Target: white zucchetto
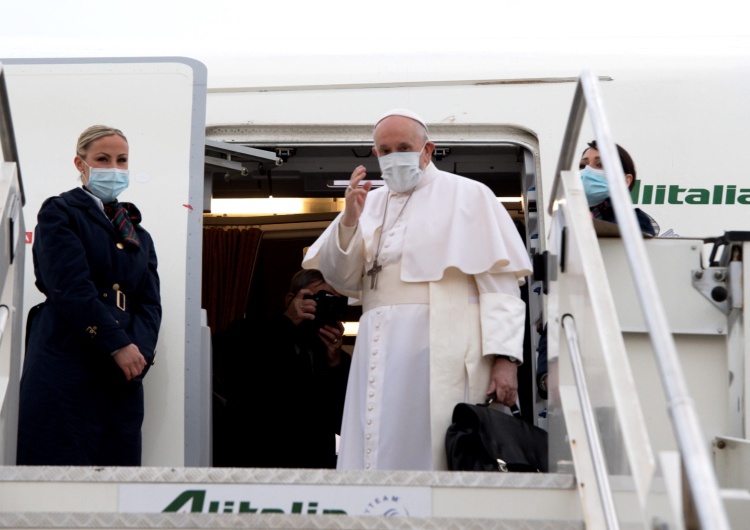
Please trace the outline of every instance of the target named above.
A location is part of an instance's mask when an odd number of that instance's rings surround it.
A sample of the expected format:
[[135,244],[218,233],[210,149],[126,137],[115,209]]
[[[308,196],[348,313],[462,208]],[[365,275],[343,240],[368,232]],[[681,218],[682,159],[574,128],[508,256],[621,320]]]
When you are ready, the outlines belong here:
[[426,132],[428,130],[427,126],[423,119],[419,115],[412,111],[407,109],[400,108],[396,108],[389,111],[382,115],[375,123],[375,128],[383,120],[388,117],[395,116],[400,116],[408,118],[413,120],[417,122],[423,126]]

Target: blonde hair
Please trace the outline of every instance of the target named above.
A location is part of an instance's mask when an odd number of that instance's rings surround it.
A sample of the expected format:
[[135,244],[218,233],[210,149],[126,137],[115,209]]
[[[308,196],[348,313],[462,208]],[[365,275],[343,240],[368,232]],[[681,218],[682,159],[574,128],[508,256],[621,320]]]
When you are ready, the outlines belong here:
[[127,143],[127,139],[123,133],[118,129],[103,125],[94,125],[82,132],[78,139],[76,150],[77,155],[83,159],[85,159],[88,149],[93,142],[103,137],[115,135],[122,137]]

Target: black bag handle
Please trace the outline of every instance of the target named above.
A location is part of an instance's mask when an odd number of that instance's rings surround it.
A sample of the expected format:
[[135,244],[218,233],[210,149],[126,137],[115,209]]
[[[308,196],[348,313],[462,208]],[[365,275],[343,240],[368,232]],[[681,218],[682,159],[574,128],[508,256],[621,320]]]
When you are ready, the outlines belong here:
[[[517,404],[513,404],[510,408],[511,413],[515,418],[522,419],[522,414]],[[488,406],[495,401],[495,396],[488,396],[484,404],[477,404],[483,406]]]

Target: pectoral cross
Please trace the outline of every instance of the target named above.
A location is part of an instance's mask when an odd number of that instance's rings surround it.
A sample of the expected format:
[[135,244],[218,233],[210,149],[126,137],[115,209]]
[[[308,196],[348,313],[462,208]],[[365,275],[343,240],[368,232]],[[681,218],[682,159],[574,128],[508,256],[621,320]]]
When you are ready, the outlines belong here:
[[382,265],[378,264],[377,259],[375,260],[372,267],[366,274],[371,277],[371,287],[370,285],[371,290],[375,290],[377,283],[377,277],[378,273],[382,270]]

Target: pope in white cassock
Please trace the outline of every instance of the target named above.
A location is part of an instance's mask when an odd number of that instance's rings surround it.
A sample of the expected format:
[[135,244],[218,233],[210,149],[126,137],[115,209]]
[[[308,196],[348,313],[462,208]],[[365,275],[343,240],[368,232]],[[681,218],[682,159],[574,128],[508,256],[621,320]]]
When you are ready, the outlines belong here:
[[337,291],[362,300],[363,308],[347,389],[338,460],[338,469],[446,470],[445,436],[455,404],[462,401],[480,403],[493,393],[503,405],[514,405],[517,394],[517,368],[523,357],[525,306],[520,297],[519,285],[530,272],[530,261],[524,245],[508,213],[485,184],[438,170],[430,160],[435,146],[428,138],[425,122],[410,110],[398,109],[387,113],[375,124],[373,153],[377,156],[386,186],[372,191],[363,166],[355,168],[346,191],[345,209],[307,252],[302,267],[319,269]]

